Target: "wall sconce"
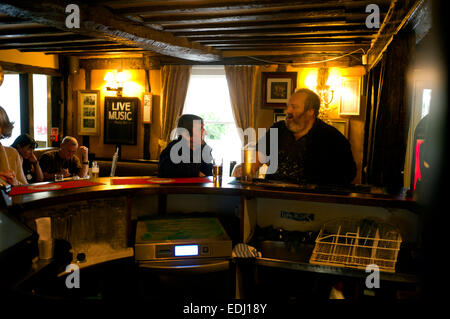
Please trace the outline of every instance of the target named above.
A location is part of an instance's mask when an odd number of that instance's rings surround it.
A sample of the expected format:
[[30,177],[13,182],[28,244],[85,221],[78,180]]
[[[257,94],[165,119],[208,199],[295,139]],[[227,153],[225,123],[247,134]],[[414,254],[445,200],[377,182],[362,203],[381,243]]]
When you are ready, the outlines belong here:
[[122,97],[124,83],[126,80],[124,72],[120,72],[115,71],[111,72],[107,72],[104,79],[107,83],[106,84],[106,90],[111,91],[116,91],[117,97]]
[[[316,89],[319,96],[321,100],[323,106],[328,107],[328,106],[333,100],[334,94],[334,90],[328,84],[328,68],[320,68],[318,74],[317,85]],[[330,97],[330,93],[331,91],[331,95]]]
[[319,113],[319,118],[329,123],[328,117],[329,112],[330,114],[331,109],[330,104],[332,103],[335,96],[335,91],[339,86],[339,76],[335,74],[329,75],[329,68],[322,68],[318,70],[317,83],[316,91],[320,98],[321,102],[321,107]]

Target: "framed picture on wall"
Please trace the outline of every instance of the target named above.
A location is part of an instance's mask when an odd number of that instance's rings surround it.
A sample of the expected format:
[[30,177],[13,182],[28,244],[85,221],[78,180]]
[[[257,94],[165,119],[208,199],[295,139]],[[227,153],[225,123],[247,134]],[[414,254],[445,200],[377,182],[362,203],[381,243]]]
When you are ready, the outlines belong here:
[[148,92],[144,93],[143,94],[143,116],[142,114],[144,124],[151,124],[152,122],[152,103],[153,97],[152,93],[146,93]]
[[337,129],[348,139],[348,132],[349,120],[347,119],[331,119],[329,124],[333,126]]
[[78,125],[78,135],[89,135],[93,136],[100,135],[99,97],[99,90],[79,90],[78,93],[78,116],[79,120]]
[[341,97],[339,111],[339,115],[360,115],[360,81],[361,81],[360,77],[344,77],[341,81]]
[[274,113],[274,123],[284,120],[285,120],[286,116],[286,114],[284,113]]
[[262,91],[262,107],[277,108],[282,108],[286,107],[287,102],[291,95],[294,91],[296,87],[297,79],[297,72],[262,72],[261,75],[262,81],[261,85]]

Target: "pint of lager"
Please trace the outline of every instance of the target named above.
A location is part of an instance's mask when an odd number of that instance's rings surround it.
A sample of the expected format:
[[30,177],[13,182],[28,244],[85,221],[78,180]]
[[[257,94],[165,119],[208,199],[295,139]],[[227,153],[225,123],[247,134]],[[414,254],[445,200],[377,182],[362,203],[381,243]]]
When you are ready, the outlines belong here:
[[256,162],[256,144],[252,143],[248,143],[250,144],[245,145],[243,149],[243,162],[242,177],[242,181],[251,183],[253,179],[253,168]]

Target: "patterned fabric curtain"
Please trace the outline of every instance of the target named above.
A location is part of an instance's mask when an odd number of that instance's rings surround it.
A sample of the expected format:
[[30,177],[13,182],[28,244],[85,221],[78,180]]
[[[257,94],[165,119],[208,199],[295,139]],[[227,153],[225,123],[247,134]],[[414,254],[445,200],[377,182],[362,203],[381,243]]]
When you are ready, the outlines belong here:
[[[230,96],[234,119],[237,127],[245,130],[250,127],[256,128],[257,100],[259,96],[258,92],[260,87],[258,79],[258,75],[260,71],[260,67],[256,66],[225,66],[225,70]],[[245,144],[247,142],[241,141]]]
[[166,147],[170,139],[170,133],[176,126],[176,121],[182,113],[189,83],[192,66],[167,65],[162,67],[161,72],[161,81],[162,85],[161,92],[160,118],[161,127],[159,145],[159,153]]

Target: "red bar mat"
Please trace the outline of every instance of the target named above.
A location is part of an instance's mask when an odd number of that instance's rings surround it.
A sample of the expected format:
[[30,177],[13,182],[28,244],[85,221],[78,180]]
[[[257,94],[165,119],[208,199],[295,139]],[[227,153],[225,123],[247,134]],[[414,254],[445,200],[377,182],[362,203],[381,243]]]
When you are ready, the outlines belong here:
[[151,177],[149,178],[136,178],[116,179],[112,179],[111,182],[112,185],[122,185],[143,184],[182,184],[205,183],[211,183],[210,179],[206,177],[184,178],[161,178]]
[[103,185],[103,183],[93,182],[85,180],[80,180],[76,181],[55,182],[46,184],[35,185],[19,186],[12,187],[9,193],[10,196],[27,194],[46,191],[62,190],[63,189],[77,188],[90,186]]

